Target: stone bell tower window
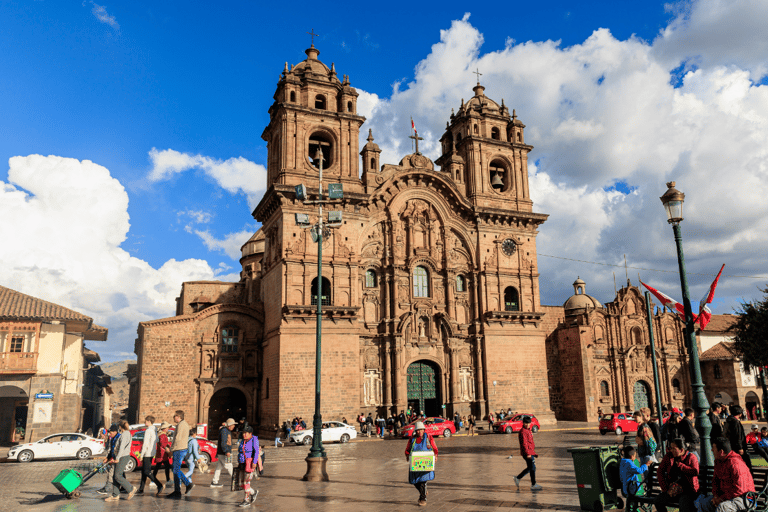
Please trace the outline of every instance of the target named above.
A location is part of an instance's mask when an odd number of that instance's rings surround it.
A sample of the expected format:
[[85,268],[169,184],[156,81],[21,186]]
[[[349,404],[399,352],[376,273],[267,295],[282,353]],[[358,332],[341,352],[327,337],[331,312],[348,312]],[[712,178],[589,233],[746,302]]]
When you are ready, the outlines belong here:
[[308,156],[315,166],[318,167],[319,163],[315,158],[319,147],[322,150],[323,158],[323,168],[328,169],[333,163],[332,139],[328,135],[322,132],[315,132],[310,136],[308,148]]
[[[321,292],[320,290],[321,304],[324,306],[331,306],[331,286],[330,282],[327,278],[323,277],[321,279]],[[318,301],[318,291],[317,289],[318,279],[314,278],[311,284],[312,294],[311,301],[311,305],[317,305]]]
[[502,192],[506,189],[506,185],[505,181],[506,177],[506,169],[503,163],[499,160],[495,160],[490,163],[489,170],[491,185],[494,190],[498,192]]
[[296,101],[296,96],[295,91],[291,91],[290,94],[290,102],[295,103]]
[[347,111],[351,113],[355,112],[354,111],[353,104],[350,100],[347,104]]
[[495,127],[491,129],[491,138],[496,140],[500,140],[500,132],[499,128]]
[[326,99],[324,95],[318,94],[315,98],[315,108],[321,110],[326,110]]
[[518,292],[515,288],[510,286],[505,289],[504,295],[505,307],[505,311],[519,311],[519,296]]

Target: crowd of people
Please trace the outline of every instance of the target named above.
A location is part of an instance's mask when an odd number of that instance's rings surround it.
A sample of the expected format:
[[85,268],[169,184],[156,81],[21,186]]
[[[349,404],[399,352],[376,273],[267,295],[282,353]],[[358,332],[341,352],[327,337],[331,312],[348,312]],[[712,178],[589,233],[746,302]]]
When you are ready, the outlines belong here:
[[[121,500],[121,490],[128,495],[123,499],[130,500],[136,495],[144,494],[147,480],[156,486],[156,497],[161,495],[173,480],[174,489],[167,498],[182,498],[181,484],[185,485],[184,494],[189,496],[195,485],[191,479],[197,466],[202,474],[208,473],[207,461],[201,454],[196,428],[191,428],[184,418],[184,411],[178,409],[173,416],[174,425],[163,421],[158,427],[153,416],[146,416],[141,448],[138,457],[141,461],[142,473],[138,489],[127,480],[124,472],[130,461],[133,438],[129,423],[122,421],[99,433],[105,441],[106,455],[103,460],[107,468],[107,479],[104,487],[96,492],[107,496],[104,501],[113,502]],[[259,492],[251,486],[251,480],[263,471],[264,453],[251,426],[242,418],[239,423],[230,417],[220,427],[217,448],[217,465],[210,487],[224,487],[219,482],[222,470],[230,475],[232,491],[242,490],[244,494],[241,508],[250,506]],[[158,474],[163,469],[165,474],[165,484],[158,479]],[[182,465],[186,461],[187,470],[183,472]]]

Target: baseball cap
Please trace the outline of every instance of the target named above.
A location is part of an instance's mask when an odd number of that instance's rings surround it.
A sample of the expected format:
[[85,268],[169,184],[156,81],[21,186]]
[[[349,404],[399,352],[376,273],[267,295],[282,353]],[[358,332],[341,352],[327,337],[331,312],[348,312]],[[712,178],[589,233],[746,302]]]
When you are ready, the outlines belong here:
[[118,432],[118,428],[117,424],[113,424],[109,427],[109,431],[112,432]]

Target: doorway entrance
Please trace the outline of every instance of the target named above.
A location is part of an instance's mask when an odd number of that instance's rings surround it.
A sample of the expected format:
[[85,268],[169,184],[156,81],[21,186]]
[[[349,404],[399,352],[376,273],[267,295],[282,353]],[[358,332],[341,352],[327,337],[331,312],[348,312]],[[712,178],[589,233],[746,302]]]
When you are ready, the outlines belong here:
[[247,399],[244,393],[240,389],[228,387],[221,389],[214,394],[209,401],[208,424],[208,435],[209,439],[217,439],[220,427],[229,418],[233,418],[237,423],[242,418],[247,418]]
[[634,403],[634,409],[638,410],[641,408],[646,407],[651,408],[652,403],[652,399],[649,385],[643,381],[637,381],[634,385],[633,393]]
[[428,361],[418,361],[409,365],[407,372],[407,380],[408,406],[418,413],[422,413],[426,416],[439,416],[443,413],[439,382],[439,368],[435,363]]
[[758,420],[757,410],[760,403],[758,396],[755,392],[750,391],[746,394],[745,401],[745,408],[747,415],[747,419],[754,421]]
[[28,398],[26,392],[22,389],[16,386],[10,385],[0,386],[0,444],[8,445],[23,442],[25,438],[26,426],[28,411]]

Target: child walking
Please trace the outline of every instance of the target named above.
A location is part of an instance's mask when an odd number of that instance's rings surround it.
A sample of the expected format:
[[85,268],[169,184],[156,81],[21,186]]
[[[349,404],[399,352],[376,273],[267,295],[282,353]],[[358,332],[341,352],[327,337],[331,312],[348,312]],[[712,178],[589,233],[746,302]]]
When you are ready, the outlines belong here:
[[536,484],[536,479],[535,475],[536,471],[535,460],[537,456],[535,452],[535,448],[531,426],[531,417],[525,416],[523,420],[523,426],[519,433],[519,443],[522,456],[526,463],[526,468],[520,474],[513,478],[516,486],[519,490],[520,481],[524,476],[530,473],[532,491],[538,491],[542,489],[541,485]]

